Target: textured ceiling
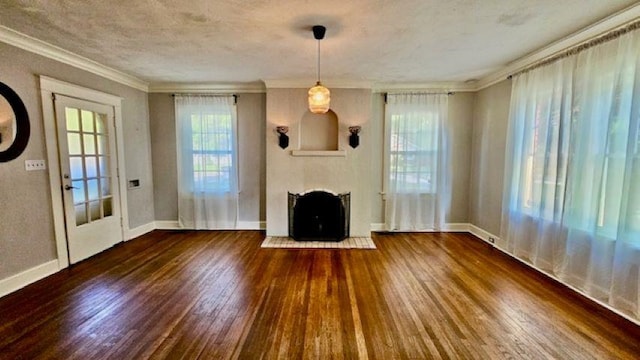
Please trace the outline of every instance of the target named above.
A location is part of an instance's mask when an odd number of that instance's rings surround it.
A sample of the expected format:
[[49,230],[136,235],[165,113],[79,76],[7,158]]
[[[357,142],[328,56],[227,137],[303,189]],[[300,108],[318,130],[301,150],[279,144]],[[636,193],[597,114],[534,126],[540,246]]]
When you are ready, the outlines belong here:
[[327,25],[327,36],[322,42],[322,79],[326,81],[416,82],[461,81],[480,78],[533,51],[636,3],[631,0],[326,0],[244,0],[184,0],[55,0],[0,0],[0,24],[152,83],[171,82],[195,83],[202,82],[252,82],[262,80],[303,80],[315,78],[316,44],[310,29],[313,24]]

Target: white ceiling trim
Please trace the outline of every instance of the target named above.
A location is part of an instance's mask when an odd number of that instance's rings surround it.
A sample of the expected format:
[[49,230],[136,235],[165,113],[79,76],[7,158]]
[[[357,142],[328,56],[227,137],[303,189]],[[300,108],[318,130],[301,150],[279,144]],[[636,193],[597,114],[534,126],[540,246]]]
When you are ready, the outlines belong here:
[[640,18],[640,2],[608,17],[564,38],[550,44],[536,51],[509,64],[505,67],[479,80],[475,89],[475,91],[481,90],[504,80],[510,75],[522,70],[535,63],[555,55],[575,46],[604,34],[613,30],[624,26]]
[[476,82],[436,82],[432,83],[377,83],[372,89],[374,93],[395,92],[473,92],[477,90]]
[[138,78],[115,69],[108,67],[90,59],[81,56],[61,48],[0,25],[0,41],[19,48],[60,62],[89,72],[130,87],[143,91],[148,92],[148,83]]
[[[333,88],[358,89],[371,89],[374,84],[370,81],[344,80],[336,79],[327,79],[322,81],[322,84],[330,89]],[[272,79],[270,80],[264,80],[266,88],[309,88],[315,85],[317,80],[306,79],[286,80],[278,80]]]
[[254,83],[199,83],[195,84],[183,83],[162,83],[150,84],[148,91],[151,93],[216,93],[221,94],[244,93],[266,93],[265,83],[259,82]]

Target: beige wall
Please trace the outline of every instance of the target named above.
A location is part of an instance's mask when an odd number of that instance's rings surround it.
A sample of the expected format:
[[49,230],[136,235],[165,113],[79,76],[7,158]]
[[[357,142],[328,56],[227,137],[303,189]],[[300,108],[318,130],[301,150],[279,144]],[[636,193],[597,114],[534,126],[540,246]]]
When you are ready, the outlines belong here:
[[44,75],[57,79],[122,97],[123,128],[127,179],[140,179],[141,188],[128,191],[128,210],[130,218],[129,225],[133,228],[153,221],[153,189],[151,169],[149,138],[147,94],[78,69],[0,42],[0,80],[18,93],[25,105],[30,116],[31,136],[25,152],[17,159],[0,165],[0,280],[57,258],[53,228],[50,190],[47,171],[26,172],[24,162],[28,159],[47,159],[46,153],[38,75]]
[[[258,222],[265,220],[265,123],[265,94],[246,93],[238,95],[237,102],[239,155],[238,153],[240,190],[239,203],[240,222],[246,222],[238,227],[253,227],[258,226]],[[171,94],[161,93],[150,93],[149,98],[149,108],[151,128],[153,172],[155,187],[154,199],[155,205],[155,219],[162,221],[178,221],[177,194],[176,136],[174,100]]]
[[[291,155],[291,151],[299,149],[300,123],[307,113],[307,89],[267,89],[266,144],[267,166],[267,235],[286,236],[288,232],[288,213],[287,192],[297,193],[314,189],[325,189],[338,193],[351,192],[351,215],[350,226],[351,236],[370,236],[371,210],[371,138],[370,134],[371,102],[371,91],[367,89],[337,89],[331,88],[331,108],[337,116],[339,122],[338,135],[338,149],[347,151],[345,157],[297,157]],[[289,126],[290,146],[284,150],[278,146],[278,138],[275,130],[276,126]],[[353,149],[348,145],[348,126],[362,126],[359,148]]]
[[[471,163],[471,150],[474,104],[475,94],[464,92],[451,95],[448,99],[448,115],[450,150],[452,191],[451,206],[446,216],[445,223],[466,223],[470,220],[468,214],[469,206],[469,182]],[[373,111],[371,131],[373,156],[372,157],[372,223],[384,223],[384,202],[380,193],[383,186],[383,157],[384,135],[384,94],[373,94]]]
[[472,163],[470,188],[469,217],[471,223],[495,235],[499,235],[501,222],[503,183],[506,141],[511,91],[511,80],[506,80],[482,90],[477,93],[474,114],[473,138],[471,151]]

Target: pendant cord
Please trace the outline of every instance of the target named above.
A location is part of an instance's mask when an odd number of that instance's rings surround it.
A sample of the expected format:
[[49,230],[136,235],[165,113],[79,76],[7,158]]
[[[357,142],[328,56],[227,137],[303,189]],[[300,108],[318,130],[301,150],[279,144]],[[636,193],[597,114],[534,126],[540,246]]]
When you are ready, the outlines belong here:
[[317,43],[317,81],[319,84],[320,80],[320,40],[318,40]]

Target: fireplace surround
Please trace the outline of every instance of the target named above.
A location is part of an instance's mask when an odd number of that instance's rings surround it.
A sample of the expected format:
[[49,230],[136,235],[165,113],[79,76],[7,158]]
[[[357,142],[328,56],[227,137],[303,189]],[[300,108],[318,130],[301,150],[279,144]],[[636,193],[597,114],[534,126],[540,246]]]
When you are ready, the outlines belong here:
[[350,203],[350,193],[337,194],[323,190],[313,190],[307,192],[298,194],[288,193],[289,237],[299,241],[340,241],[349,237]]

